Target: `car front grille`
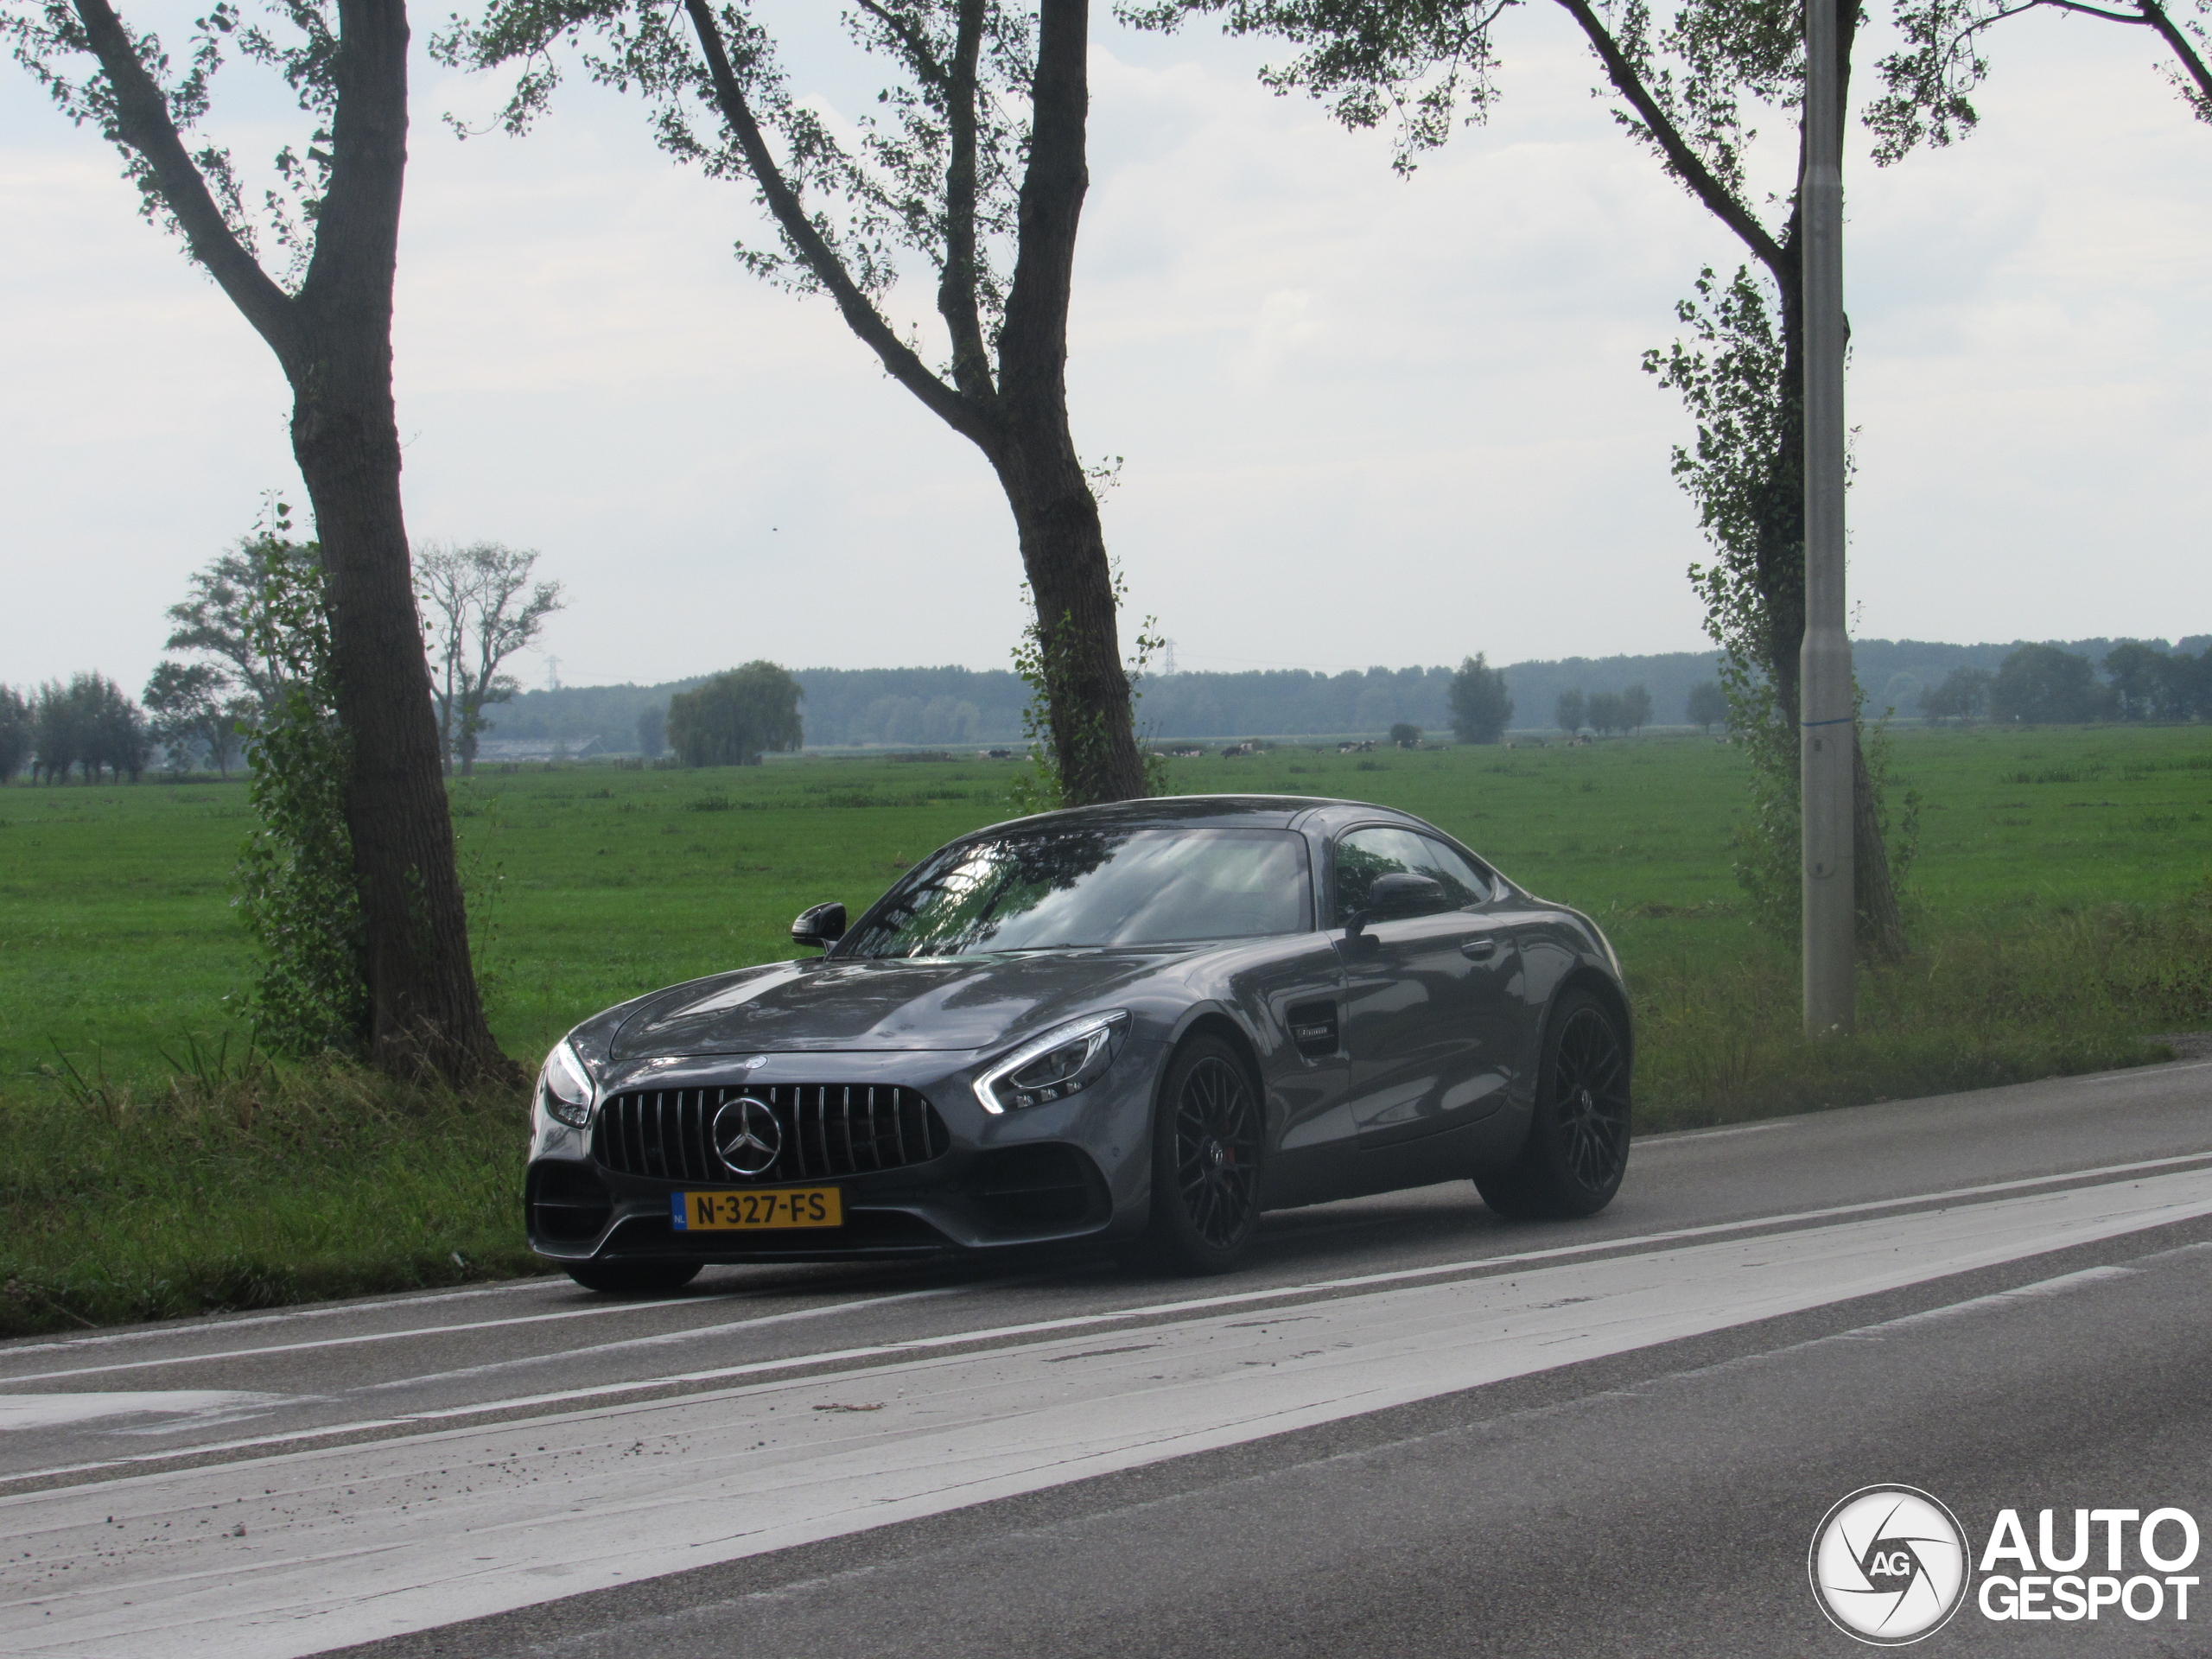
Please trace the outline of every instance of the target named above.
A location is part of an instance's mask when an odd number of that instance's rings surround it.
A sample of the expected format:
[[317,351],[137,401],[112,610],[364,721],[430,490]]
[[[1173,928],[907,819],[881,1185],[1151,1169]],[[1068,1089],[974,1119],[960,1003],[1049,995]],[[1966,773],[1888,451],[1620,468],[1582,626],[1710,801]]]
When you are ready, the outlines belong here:
[[[855,1084],[782,1084],[639,1091],[620,1094],[603,1103],[594,1129],[593,1155],[603,1167],[628,1175],[724,1185],[744,1180],[768,1184],[842,1177],[919,1165],[949,1151],[950,1135],[933,1106],[916,1090],[894,1086]],[[773,1165],[756,1176],[741,1175],[724,1164],[715,1149],[711,1133],[716,1116],[725,1103],[749,1096],[769,1106],[780,1132],[781,1147]]]

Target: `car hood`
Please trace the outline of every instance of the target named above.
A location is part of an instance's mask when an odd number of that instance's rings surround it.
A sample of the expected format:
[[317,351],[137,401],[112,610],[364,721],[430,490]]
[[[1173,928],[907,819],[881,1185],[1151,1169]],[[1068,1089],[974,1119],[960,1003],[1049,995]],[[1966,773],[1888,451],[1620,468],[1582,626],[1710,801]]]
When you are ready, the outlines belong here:
[[1187,950],[979,955],[952,959],[862,960],[819,959],[773,964],[687,983],[647,999],[624,1020],[611,1044],[611,1058],[622,1062],[666,1056],[810,1051],[971,1051],[988,1048],[1101,1005]]

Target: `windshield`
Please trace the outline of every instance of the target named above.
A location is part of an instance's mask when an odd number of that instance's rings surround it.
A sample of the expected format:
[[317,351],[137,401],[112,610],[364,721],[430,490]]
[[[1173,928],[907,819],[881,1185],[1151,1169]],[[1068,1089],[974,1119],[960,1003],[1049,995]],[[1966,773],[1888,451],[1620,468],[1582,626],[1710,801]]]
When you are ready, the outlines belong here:
[[1309,886],[1304,837],[1285,830],[1179,829],[1119,830],[1074,828],[1039,830],[962,843],[941,852],[909,876],[839,949],[839,956],[870,957],[949,957],[977,952],[1217,940],[1308,931]]

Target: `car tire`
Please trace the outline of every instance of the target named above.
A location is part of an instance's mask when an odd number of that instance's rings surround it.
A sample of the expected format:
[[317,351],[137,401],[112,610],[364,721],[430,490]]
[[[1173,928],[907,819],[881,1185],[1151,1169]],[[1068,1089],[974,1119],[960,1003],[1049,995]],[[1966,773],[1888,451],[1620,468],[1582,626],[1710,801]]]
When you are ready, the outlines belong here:
[[578,1285],[594,1292],[620,1295],[653,1295],[671,1294],[687,1286],[701,1272],[702,1264],[676,1262],[596,1262],[569,1266],[566,1272]]
[[1611,1202],[1624,1173],[1629,1155],[1631,1095],[1630,1047],[1618,1015],[1590,992],[1576,988],[1567,992],[1554,1007],[1547,1027],[1535,1108],[1526,1139],[1512,1162],[1476,1174],[1474,1182],[1485,1203],[1502,1216],[1516,1218],[1573,1218],[1594,1215]]
[[1184,1041],[1169,1061],[1155,1110],[1151,1161],[1152,1205],[1149,1227],[1131,1255],[1141,1267],[1184,1274],[1214,1274],[1231,1270],[1249,1246],[1259,1214],[1265,1116],[1261,1092],[1243,1055],[1234,1046],[1217,1037],[1200,1033]]

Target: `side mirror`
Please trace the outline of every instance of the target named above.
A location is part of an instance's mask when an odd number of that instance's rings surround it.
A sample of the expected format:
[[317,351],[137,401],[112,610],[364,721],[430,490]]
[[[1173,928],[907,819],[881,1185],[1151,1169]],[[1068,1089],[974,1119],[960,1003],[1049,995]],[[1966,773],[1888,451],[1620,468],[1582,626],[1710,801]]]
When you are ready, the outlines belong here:
[[842,903],[832,902],[815,906],[803,912],[795,920],[791,928],[791,938],[797,945],[826,949],[842,938],[847,929],[846,912]]
[[1397,872],[1377,876],[1370,886],[1367,906],[1355,914],[1346,929],[1346,941],[1357,938],[1370,921],[1429,913],[1449,907],[1448,897],[1440,883],[1432,877],[1410,872]]

